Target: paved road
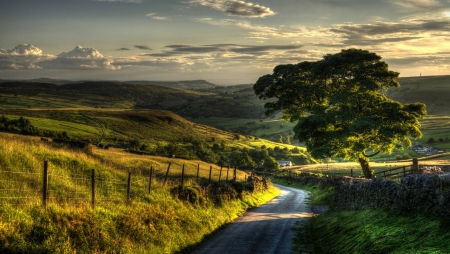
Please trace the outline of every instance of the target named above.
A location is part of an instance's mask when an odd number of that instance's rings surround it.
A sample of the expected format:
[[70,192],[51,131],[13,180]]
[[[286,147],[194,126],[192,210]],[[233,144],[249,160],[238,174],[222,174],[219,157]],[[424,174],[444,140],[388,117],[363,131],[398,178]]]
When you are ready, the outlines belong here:
[[293,233],[291,229],[294,225],[296,221],[308,218],[311,214],[310,209],[305,203],[305,198],[309,195],[304,191],[277,185],[281,189],[281,194],[274,199],[258,208],[250,210],[243,216],[237,219],[215,234],[191,254],[250,254],[279,253],[281,254],[290,253],[292,243]]

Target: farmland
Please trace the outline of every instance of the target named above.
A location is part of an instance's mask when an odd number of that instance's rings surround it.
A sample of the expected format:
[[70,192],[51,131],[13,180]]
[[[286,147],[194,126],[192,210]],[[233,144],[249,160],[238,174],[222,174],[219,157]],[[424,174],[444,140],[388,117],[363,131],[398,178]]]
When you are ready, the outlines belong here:
[[[242,213],[246,209],[259,205],[277,194],[276,190],[255,194],[243,195],[240,199],[227,201],[221,206],[202,201],[196,203],[180,202],[169,190],[181,181],[180,174],[185,175],[185,184],[196,186],[196,172],[200,169],[199,182],[207,181],[210,173],[212,181],[226,181],[229,172],[220,170],[231,154],[242,151],[255,157],[266,153],[278,159],[292,160],[298,165],[289,168],[291,173],[311,172],[320,176],[339,174],[362,176],[359,164],[331,158],[314,161],[301,144],[294,142],[292,129],[295,124],[280,120],[280,113],[265,117],[263,103],[253,93],[251,85],[205,88],[197,91],[113,83],[110,90],[95,82],[82,85],[78,84],[64,88],[46,84],[25,84],[0,86],[0,114],[11,121],[24,118],[39,130],[46,133],[66,133],[69,138],[110,145],[109,150],[93,146],[91,151],[43,142],[37,137],[0,133],[3,179],[10,179],[8,192],[1,211],[0,240],[11,251],[19,252],[32,249],[44,252],[51,252],[57,249],[84,251],[124,252],[151,249],[155,252],[173,252],[189,250],[209,234]],[[446,151],[450,151],[450,120],[444,99],[429,97],[428,108],[433,107],[433,113],[421,121],[423,137],[415,141],[425,146],[432,146]],[[375,172],[410,164],[410,159],[398,160],[398,156],[419,157],[421,165],[446,165],[450,159],[448,154],[429,156],[406,148],[389,155],[379,154],[373,158],[371,165]],[[15,169],[22,176],[41,174],[43,160],[49,161],[52,200],[47,210],[41,209],[42,198],[33,188],[41,185],[40,178],[12,178],[10,171]],[[430,84],[440,92],[438,83],[447,80],[422,79],[420,84],[406,78],[401,81],[407,95],[388,91],[389,95],[402,101],[413,97],[414,87]],[[91,209],[89,192],[91,170],[97,174],[99,186],[97,208]],[[126,204],[126,182],[128,173],[132,175],[131,204]],[[45,243],[27,239],[36,232],[46,232]],[[150,169],[155,170],[151,195],[147,193]],[[168,177],[174,182],[164,187],[164,176],[170,162],[171,171]],[[237,179],[241,181],[249,175],[248,171],[237,170]],[[143,156],[127,152],[130,147],[147,153]],[[103,235],[101,239],[90,233],[95,231]],[[25,199],[20,198],[23,193],[32,193]],[[279,173],[288,175],[286,167]],[[78,237],[69,237],[74,231]],[[82,200],[74,205],[73,199]],[[75,181],[73,176],[83,176]],[[13,127],[12,132],[21,132]],[[20,192],[10,191],[22,188]],[[77,193],[74,198],[68,194]]]

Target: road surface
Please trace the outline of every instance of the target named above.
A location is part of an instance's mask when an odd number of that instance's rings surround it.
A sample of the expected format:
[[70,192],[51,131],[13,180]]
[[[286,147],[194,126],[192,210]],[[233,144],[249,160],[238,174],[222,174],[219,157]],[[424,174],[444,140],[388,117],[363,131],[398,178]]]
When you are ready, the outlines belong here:
[[192,254],[250,254],[278,253],[283,254],[291,252],[293,233],[291,229],[297,220],[304,220],[311,216],[311,209],[305,204],[305,200],[308,196],[307,192],[292,188],[276,185],[281,191],[280,195],[260,207],[253,209],[220,230],[198,248]]

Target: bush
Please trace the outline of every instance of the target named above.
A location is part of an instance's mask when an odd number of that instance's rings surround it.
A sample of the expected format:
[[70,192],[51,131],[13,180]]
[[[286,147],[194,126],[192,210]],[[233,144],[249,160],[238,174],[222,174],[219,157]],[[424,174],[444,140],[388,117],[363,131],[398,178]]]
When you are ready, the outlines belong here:
[[171,194],[181,200],[188,201],[193,204],[198,203],[200,199],[200,195],[198,190],[193,187],[185,187],[180,185],[171,189]]

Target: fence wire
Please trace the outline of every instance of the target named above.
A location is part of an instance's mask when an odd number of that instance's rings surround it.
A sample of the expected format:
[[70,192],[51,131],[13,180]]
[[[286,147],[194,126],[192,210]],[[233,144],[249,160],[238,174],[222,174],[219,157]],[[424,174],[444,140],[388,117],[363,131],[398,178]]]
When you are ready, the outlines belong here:
[[[44,186],[45,169],[24,169],[8,168],[0,169],[0,205],[22,206],[39,204],[78,205],[91,205],[94,201],[94,205],[122,204],[137,201],[148,200],[148,195],[153,191],[163,188],[172,188],[179,185],[190,186],[197,184],[206,184],[212,182],[223,182],[232,180],[234,176],[234,169],[225,167],[221,169],[216,167],[205,168],[193,167],[184,167],[184,175],[182,168],[176,168],[172,166],[169,170],[144,169],[140,170],[135,170],[131,173],[122,172],[113,176],[99,170],[94,170],[94,178],[92,178],[92,171],[88,170],[61,169],[53,170],[48,170],[47,179],[47,186]],[[44,189],[48,190],[44,196]]]

